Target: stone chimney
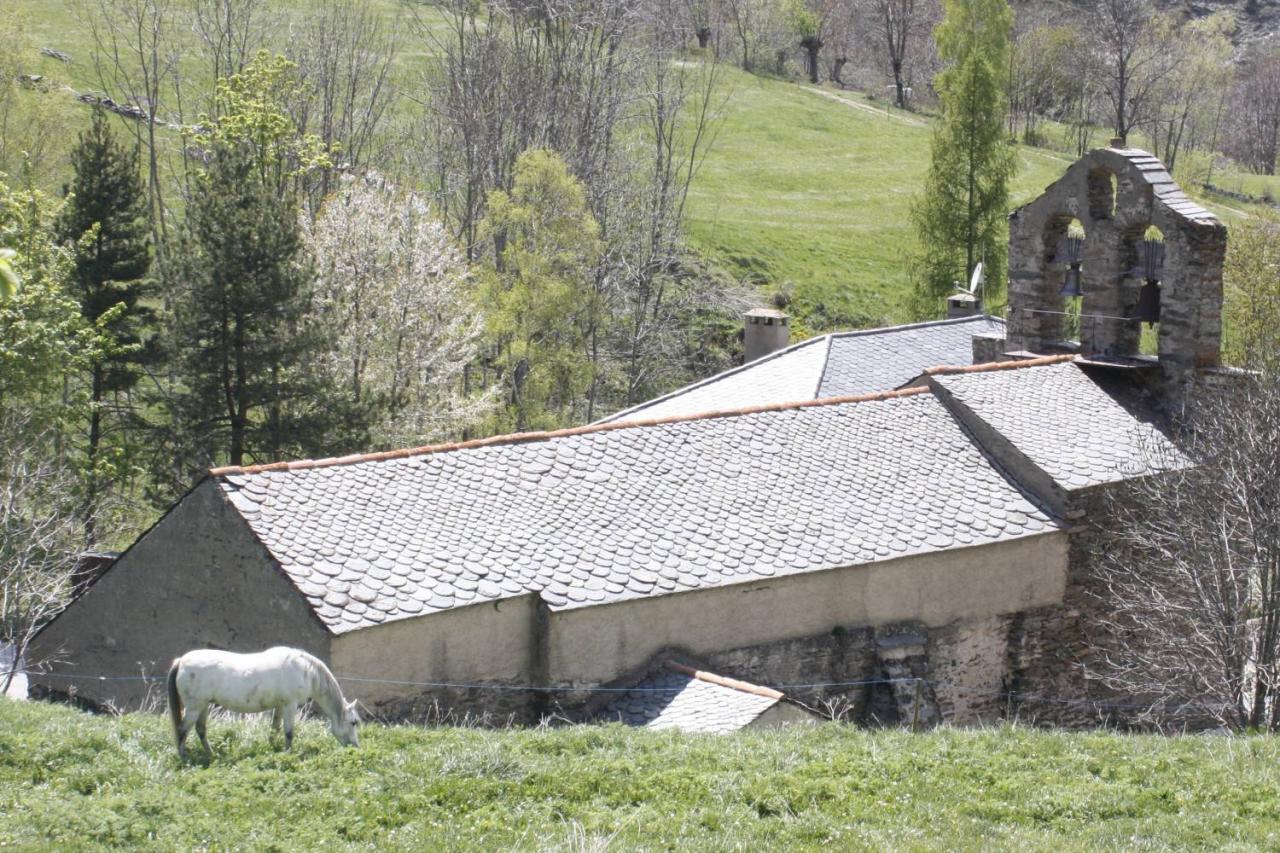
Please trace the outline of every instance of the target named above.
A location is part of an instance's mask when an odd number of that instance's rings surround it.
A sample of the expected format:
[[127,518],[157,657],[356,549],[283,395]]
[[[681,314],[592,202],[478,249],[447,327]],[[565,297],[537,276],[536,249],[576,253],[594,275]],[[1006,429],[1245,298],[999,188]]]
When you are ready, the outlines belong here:
[[947,319],[952,319],[975,316],[981,312],[981,304],[977,297],[968,293],[957,293],[947,298]]
[[789,342],[789,317],[785,312],[770,308],[756,308],[745,313],[744,334],[744,364],[772,353],[787,346]]

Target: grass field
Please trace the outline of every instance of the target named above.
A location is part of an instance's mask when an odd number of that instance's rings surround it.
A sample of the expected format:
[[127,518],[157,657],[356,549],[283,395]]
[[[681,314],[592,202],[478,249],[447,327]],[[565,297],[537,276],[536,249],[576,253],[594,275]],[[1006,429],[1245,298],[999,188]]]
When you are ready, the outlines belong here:
[[835,725],[728,736],[694,736],[604,727],[517,731],[369,726],[359,749],[342,749],[314,722],[300,730],[292,754],[275,750],[262,723],[211,723],[216,757],[180,766],[161,716],[91,717],[63,707],[0,700],[0,847],[73,849],[102,847],[300,849],[366,848],[523,850],[804,849],[1259,849],[1280,846],[1280,742],[1270,738],[1180,737],[1048,733],[1012,727],[978,731],[871,732]]
[[[739,275],[751,275],[792,295],[800,311],[821,327],[867,326],[907,320],[908,275],[907,256],[917,245],[909,215],[911,201],[921,191],[929,160],[930,123],[916,116],[871,105],[855,93],[840,93],[726,71],[726,85],[731,91],[720,132],[692,192],[689,232],[693,243]],[[1030,200],[1061,174],[1071,160],[1052,152],[1024,148],[1019,151],[1019,170],[1011,192],[1014,205]]]

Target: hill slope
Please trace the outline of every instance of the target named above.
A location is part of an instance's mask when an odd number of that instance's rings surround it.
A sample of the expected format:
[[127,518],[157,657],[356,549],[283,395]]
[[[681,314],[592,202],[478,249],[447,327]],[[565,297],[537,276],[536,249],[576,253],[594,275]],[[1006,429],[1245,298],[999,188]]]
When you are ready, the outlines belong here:
[[1048,733],[1016,728],[912,734],[899,730],[868,732],[835,724],[729,736],[693,736],[605,727],[507,731],[366,727],[359,750],[342,749],[314,722],[303,727],[290,754],[268,745],[266,724],[213,721],[209,730],[218,756],[179,766],[165,719],[158,716],[92,717],[63,707],[0,700],[0,847],[113,846],[320,849],[355,847],[430,849],[604,849],[610,841],[618,849],[871,849],[1107,849],[1145,847],[1262,848],[1280,844],[1280,818],[1274,794],[1280,781],[1280,745],[1275,739]]

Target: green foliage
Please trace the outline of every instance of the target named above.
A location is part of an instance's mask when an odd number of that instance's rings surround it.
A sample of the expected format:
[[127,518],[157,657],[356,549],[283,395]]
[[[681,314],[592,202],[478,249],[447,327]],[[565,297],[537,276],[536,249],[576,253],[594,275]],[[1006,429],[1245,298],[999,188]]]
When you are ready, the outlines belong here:
[[72,266],[72,251],[57,244],[55,227],[59,206],[45,194],[32,188],[12,188],[0,180],[0,245],[6,248],[13,275],[22,282],[11,297],[0,302],[0,405],[7,411],[24,410],[31,419],[32,429],[42,430],[70,423],[83,412],[83,395],[67,382],[99,357],[107,344],[98,326],[107,327],[116,319],[116,312],[107,311],[91,323],[82,316],[79,305],[67,295]]
[[586,355],[592,338],[603,333],[605,318],[603,302],[592,271],[600,252],[599,229],[588,208],[582,186],[555,152],[531,149],[518,157],[511,194],[496,190],[489,194],[482,234],[493,246],[493,269],[483,289],[494,356],[493,363],[505,388],[506,406],[495,427],[522,430],[559,426],[568,422],[593,381],[593,367]]
[[215,93],[216,115],[202,115],[197,126],[186,130],[189,136],[212,148],[238,147],[247,149],[261,182],[282,192],[289,180],[301,177],[312,171],[331,167],[333,151],[315,134],[300,134],[287,106],[301,97],[304,84],[296,77],[296,64],[282,56],[274,56],[262,49],[240,73],[217,81]]
[[1048,732],[1010,726],[913,734],[900,730],[868,731],[836,724],[719,736],[592,726],[504,731],[472,729],[367,726],[358,749],[342,749],[316,721],[301,724],[291,753],[270,740],[267,723],[214,720],[208,730],[217,755],[185,766],[178,763],[167,721],[156,715],[90,716],[61,707],[0,700],[0,836],[0,845],[25,848],[104,847],[301,849],[360,848],[501,850],[516,849],[776,850],[951,849],[980,850],[1271,849],[1280,831],[1274,793],[1280,782],[1280,742],[1272,738],[1174,737]]
[[986,261],[989,305],[1003,283],[1006,257],[1006,225],[1009,185],[1016,166],[1016,151],[1005,139],[1012,16],[1007,0],[945,0],[944,18],[934,32],[940,55],[947,66],[934,78],[941,105],[941,120],[935,127],[931,150],[931,163],[923,195],[912,212],[922,247],[922,279],[919,285],[928,297],[946,296],[955,281],[965,281],[977,262]]
[[1253,217],[1232,227],[1224,267],[1224,360],[1231,364],[1273,370],[1276,366],[1276,330],[1280,328],[1280,215],[1274,211],[1259,211]]

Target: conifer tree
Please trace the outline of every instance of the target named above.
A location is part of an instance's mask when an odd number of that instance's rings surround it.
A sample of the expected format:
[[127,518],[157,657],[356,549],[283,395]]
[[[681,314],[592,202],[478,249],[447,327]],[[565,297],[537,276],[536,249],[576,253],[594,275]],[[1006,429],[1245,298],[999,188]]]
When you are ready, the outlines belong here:
[[315,276],[303,243],[296,201],[292,194],[279,195],[271,182],[264,182],[252,151],[247,146],[221,145],[216,149],[188,209],[180,255],[183,288],[175,302],[172,344],[183,391],[178,395],[176,419],[187,459],[201,467],[224,462],[272,461],[354,443],[349,433],[338,428],[344,408],[321,389],[310,366],[324,344],[310,318],[310,302]]
[[944,18],[934,32],[938,50],[947,67],[934,78],[943,111],[931,143],[931,164],[922,197],[912,210],[923,249],[923,296],[947,295],[954,281],[966,281],[977,262],[985,260],[988,304],[1005,277],[1005,218],[1009,182],[1016,166],[1015,151],[1004,138],[1013,16],[1007,0],[944,0]]
[[93,518],[100,482],[112,474],[103,456],[104,444],[111,440],[116,448],[125,451],[128,440],[122,435],[110,435],[108,415],[120,426],[126,424],[135,412],[125,397],[139,381],[145,341],[155,318],[145,303],[151,259],[145,188],[140,175],[137,153],[119,144],[112,134],[105,110],[96,108],[89,129],[81,134],[71,156],[74,176],[58,225],[59,239],[73,250],[74,263],[70,277],[72,290],[84,318],[104,335],[106,346],[88,368],[89,416],[85,446],[88,474],[86,486],[86,519]]

